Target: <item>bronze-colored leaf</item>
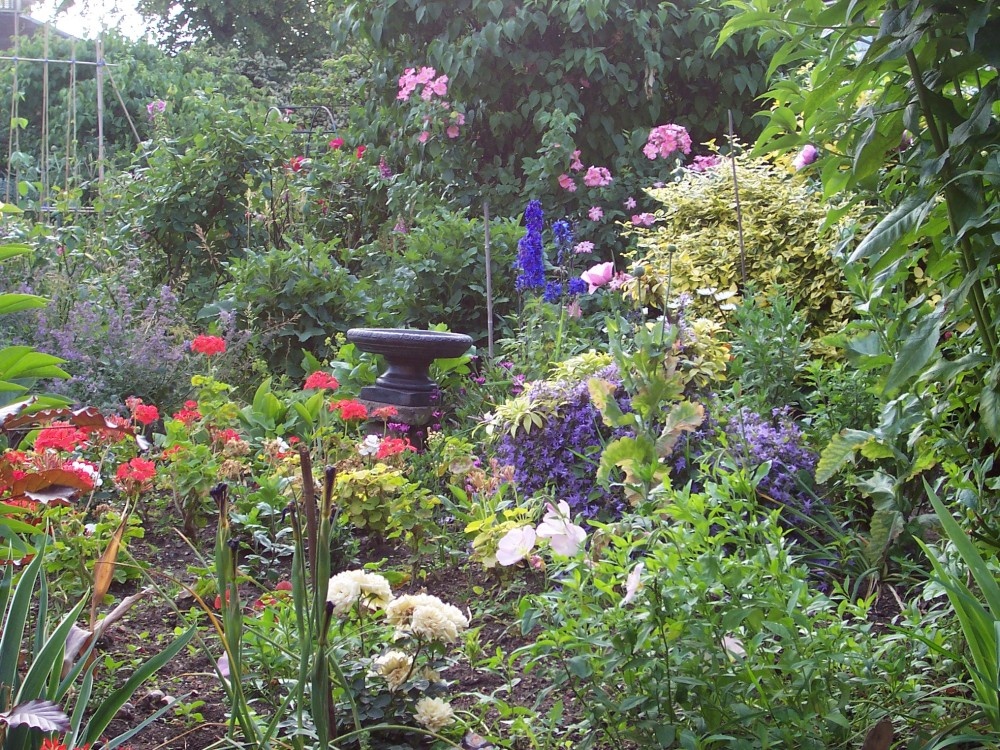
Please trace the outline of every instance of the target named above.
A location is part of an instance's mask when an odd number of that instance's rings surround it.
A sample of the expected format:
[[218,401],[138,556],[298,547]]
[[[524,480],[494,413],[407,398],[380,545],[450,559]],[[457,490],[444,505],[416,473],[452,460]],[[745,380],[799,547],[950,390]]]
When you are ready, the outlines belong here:
[[882,718],[868,733],[862,746],[862,750],[889,750],[894,737],[893,724],[889,718]]

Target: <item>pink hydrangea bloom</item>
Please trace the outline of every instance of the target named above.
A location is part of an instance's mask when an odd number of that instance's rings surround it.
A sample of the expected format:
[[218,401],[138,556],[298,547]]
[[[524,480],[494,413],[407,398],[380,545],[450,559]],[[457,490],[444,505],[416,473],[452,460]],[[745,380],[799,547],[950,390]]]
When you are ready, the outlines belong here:
[[612,178],[610,171],[606,167],[590,166],[584,177],[584,183],[589,187],[602,187],[611,184]]
[[558,179],[558,183],[561,188],[570,192],[576,192],[577,187],[573,179],[568,174],[561,174]]
[[651,130],[646,144],[643,148],[644,155],[651,160],[658,158],[667,158],[675,152],[679,151],[685,154],[689,154],[691,150],[691,138],[684,127],[673,124],[668,124],[655,127]]
[[603,218],[604,214],[603,209],[599,206],[592,206],[588,212],[588,217],[591,221],[598,222]]

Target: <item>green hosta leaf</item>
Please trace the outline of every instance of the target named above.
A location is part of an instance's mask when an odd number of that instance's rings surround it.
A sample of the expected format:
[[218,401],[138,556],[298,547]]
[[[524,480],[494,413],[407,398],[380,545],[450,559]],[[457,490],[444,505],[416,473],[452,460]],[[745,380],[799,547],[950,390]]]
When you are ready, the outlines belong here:
[[65,361],[56,357],[38,352],[27,346],[12,346],[0,350],[0,382],[18,379],[43,378],[69,378],[68,374],[57,366]]
[[47,303],[46,299],[37,295],[18,293],[0,294],[0,314],[5,314],[17,312],[25,310],[44,307]]
[[816,482],[821,483],[826,482],[844,466],[848,460],[852,459],[855,451],[868,442],[875,439],[871,433],[862,431],[845,429],[833,437],[830,442],[822,451],[816,469]]

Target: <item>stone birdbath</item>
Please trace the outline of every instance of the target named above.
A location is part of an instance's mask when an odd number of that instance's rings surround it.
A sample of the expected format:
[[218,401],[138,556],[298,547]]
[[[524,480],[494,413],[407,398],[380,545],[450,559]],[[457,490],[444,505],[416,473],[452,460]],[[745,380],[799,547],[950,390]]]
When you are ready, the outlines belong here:
[[361,351],[381,355],[385,360],[386,368],[376,380],[376,385],[362,388],[359,395],[371,411],[381,406],[391,405],[397,408],[398,416],[393,421],[414,425],[425,424],[430,421],[438,385],[430,378],[429,367],[434,360],[459,357],[472,346],[472,337],[457,333],[395,328],[354,328],[347,331],[347,339]]

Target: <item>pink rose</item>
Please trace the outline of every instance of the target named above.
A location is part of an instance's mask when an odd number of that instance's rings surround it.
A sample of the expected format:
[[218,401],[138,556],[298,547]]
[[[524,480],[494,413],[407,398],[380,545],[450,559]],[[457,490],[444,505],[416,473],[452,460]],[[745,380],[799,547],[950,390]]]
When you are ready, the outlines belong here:
[[454,139],[459,137],[460,131],[459,126],[453,124],[446,129],[446,133],[449,138]]
[[614,277],[614,264],[611,262],[604,262],[596,265],[581,274],[581,279],[588,284],[588,293],[592,293],[601,287],[609,283]]

